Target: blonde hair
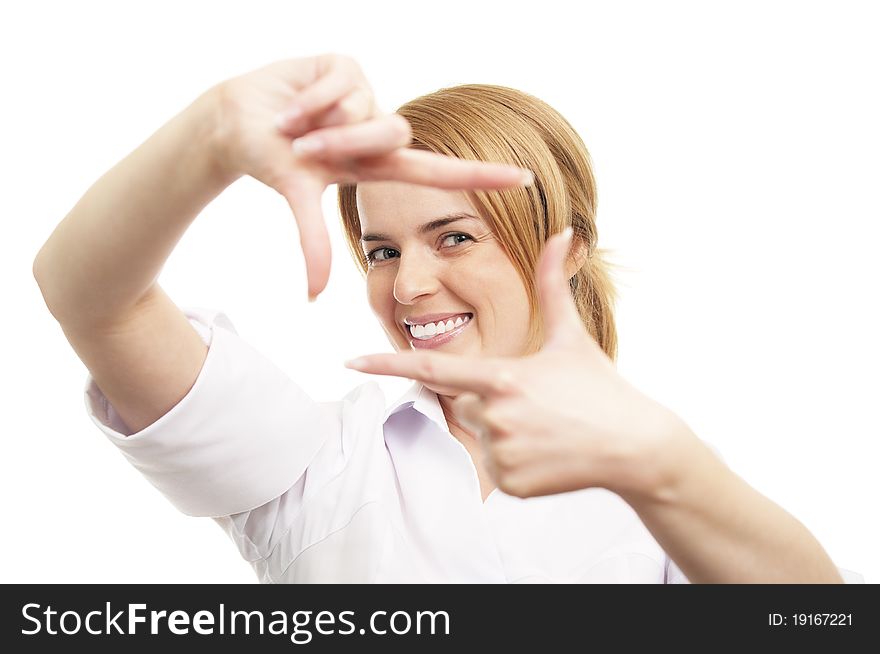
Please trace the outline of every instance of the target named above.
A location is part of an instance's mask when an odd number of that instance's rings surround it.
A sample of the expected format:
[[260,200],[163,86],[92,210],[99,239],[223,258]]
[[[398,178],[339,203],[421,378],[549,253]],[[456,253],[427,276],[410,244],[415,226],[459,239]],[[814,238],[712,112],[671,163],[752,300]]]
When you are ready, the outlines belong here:
[[[540,314],[535,272],[543,244],[551,235],[573,226],[572,252],[580,244],[586,247],[587,258],[569,282],[572,295],[585,327],[613,362],[617,354],[617,336],[612,307],[616,296],[605,251],[597,248],[596,209],[596,186],[589,152],[575,130],[557,111],[539,99],[518,90],[494,85],[471,84],[442,89],[407,102],[396,111],[412,125],[412,147],[465,159],[509,163],[533,170],[536,182],[529,187],[500,190],[466,192],[472,204],[491,229],[523,281],[530,304],[529,352],[537,351],[544,339],[543,321],[534,319]],[[356,184],[338,185],[338,203],[347,244],[364,277],[369,265],[360,247],[361,228],[356,201]]]

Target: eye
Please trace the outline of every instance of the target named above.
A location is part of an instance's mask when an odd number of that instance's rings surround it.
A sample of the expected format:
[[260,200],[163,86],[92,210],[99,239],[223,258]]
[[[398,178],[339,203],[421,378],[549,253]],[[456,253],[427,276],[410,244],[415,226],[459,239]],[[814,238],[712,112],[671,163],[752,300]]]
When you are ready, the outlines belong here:
[[392,248],[381,247],[373,250],[367,253],[366,257],[368,262],[372,264],[377,261],[382,261],[387,259],[381,258],[377,258],[376,255],[378,253],[383,253],[389,251],[394,252],[398,252]]
[[444,242],[450,238],[461,237],[472,240],[471,237],[466,234],[461,233],[457,233],[455,234],[450,234],[442,238],[442,242]]
[[[380,261],[386,261],[400,255],[399,251],[392,248],[380,247],[367,253],[367,264],[372,265]],[[464,242],[463,240],[454,240],[459,238],[474,241],[473,237],[463,234],[455,233],[457,234],[448,234],[440,239],[441,244],[446,243],[450,239],[454,239],[449,247],[454,247]]]

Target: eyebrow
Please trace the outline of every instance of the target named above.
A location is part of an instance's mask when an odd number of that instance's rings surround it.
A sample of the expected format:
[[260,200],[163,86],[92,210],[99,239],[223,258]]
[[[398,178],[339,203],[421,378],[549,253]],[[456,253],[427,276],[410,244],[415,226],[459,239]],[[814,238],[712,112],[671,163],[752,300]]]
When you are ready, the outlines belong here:
[[[427,234],[449,224],[462,220],[480,220],[477,217],[467,213],[461,212],[448,215],[432,220],[421,225],[417,230],[420,235]],[[361,242],[380,241],[387,241],[392,240],[390,236],[384,234],[374,233],[362,235]]]

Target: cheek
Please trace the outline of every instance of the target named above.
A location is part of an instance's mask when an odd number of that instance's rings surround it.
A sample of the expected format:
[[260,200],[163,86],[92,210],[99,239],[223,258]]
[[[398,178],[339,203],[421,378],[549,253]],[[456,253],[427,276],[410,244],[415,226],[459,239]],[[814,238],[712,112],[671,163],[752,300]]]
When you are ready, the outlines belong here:
[[376,281],[370,280],[367,285],[367,297],[370,307],[376,316],[384,320],[389,314],[389,309],[393,304],[393,296],[386,284]]
[[480,305],[494,307],[496,311],[507,312],[513,307],[519,306],[526,297],[525,289],[516,271],[507,260],[488,259],[484,261],[463,261],[460,269],[456,269],[450,279],[455,280],[453,290],[479,307]]
[[393,294],[393,281],[387,281],[381,276],[370,276],[367,281],[367,297],[369,306],[385,331],[398,336],[400,331],[396,329],[395,317],[396,303]]
[[504,356],[520,356],[531,346],[527,343],[530,327],[529,299],[527,291],[517,271],[505,260],[483,269],[479,275],[471,275],[475,290],[471,296],[476,307],[487,312],[481,324],[491,338],[494,348],[498,348],[498,354]]

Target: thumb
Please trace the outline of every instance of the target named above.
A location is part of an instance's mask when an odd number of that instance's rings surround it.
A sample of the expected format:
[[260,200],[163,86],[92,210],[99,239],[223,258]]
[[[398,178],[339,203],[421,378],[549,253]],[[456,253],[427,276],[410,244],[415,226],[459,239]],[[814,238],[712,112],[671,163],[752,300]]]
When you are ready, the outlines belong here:
[[287,201],[294,215],[299,233],[300,244],[304,257],[307,275],[309,302],[313,301],[325,288],[328,282],[331,264],[331,246],[329,236],[323,216],[321,202],[324,186],[318,180],[301,175],[295,182],[291,182],[279,190]]
[[546,242],[537,267],[537,283],[540,305],[543,317],[545,330],[545,347],[564,347],[583,334],[583,324],[572,297],[568,280],[565,273],[565,264],[572,240],[572,227],[568,226],[563,232],[552,235]]

